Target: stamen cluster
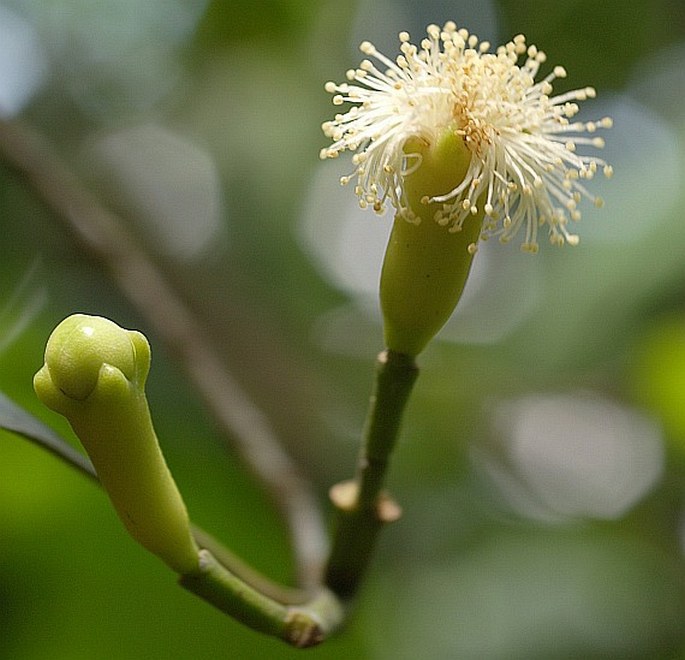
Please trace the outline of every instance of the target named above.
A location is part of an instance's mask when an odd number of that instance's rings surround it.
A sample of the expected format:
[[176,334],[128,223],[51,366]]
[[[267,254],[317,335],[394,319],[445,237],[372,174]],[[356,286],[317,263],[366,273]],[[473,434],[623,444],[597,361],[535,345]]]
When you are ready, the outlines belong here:
[[402,180],[421,165],[421,155],[404,149],[409,138],[419,138],[429,146],[448,130],[461,137],[472,156],[463,182],[439,195],[427,196],[421,202],[439,204],[434,220],[452,231],[459,231],[468,215],[484,214],[482,239],[497,235],[505,243],[525,227],[524,251],[537,252],[539,228],[546,227],[552,244],[578,244],[578,236],[569,231],[569,223],[580,219],[579,202],[585,197],[600,207],[603,201],[589,192],[584,184],[601,168],[608,178],[613,168],[597,157],[577,154],[577,147],[604,147],[604,139],[592,134],[613,124],[610,118],[584,122],[572,120],[579,110],[578,103],[597,95],[591,86],[553,96],[553,80],[566,77],[566,70],[558,65],[542,79],[535,81],[541,66],[547,56],[519,35],[490,54],[490,45],[450,21],[441,27],[431,24],[419,46],[412,44],[406,32],[400,33],[400,54],[394,61],[377,51],[370,42],[361,43],[360,50],[367,56],[358,67],[347,72],[347,83],[328,82],[324,88],[333,95],[333,105],[353,104],[349,109],[323,124],[321,129],[334,143],[320,152],[321,159],[334,158],[344,151],[352,151],[353,172],[340,178],[343,185],[353,181],[360,206],[382,213],[389,202],[409,222],[419,222],[406,197]]

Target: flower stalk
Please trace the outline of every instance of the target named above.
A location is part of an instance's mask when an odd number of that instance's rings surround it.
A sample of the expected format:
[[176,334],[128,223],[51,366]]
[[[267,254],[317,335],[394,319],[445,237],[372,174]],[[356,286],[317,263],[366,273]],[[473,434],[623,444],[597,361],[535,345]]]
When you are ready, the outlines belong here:
[[412,357],[386,349],[379,355],[376,362],[375,381],[363,434],[363,440],[354,480],[335,485],[331,490],[331,498],[337,510],[337,525],[324,581],[332,591],[345,600],[350,600],[357,592],[366,571],[378,533],[385,524],[398,519],[402,511],[383,489],[390,458],[396,444],[403,413],[418,374],[418,369]]
[[254,630],[279,638],[296,648],[307,648],[319,644],[341,625],[343,617],[343,610],[338,600],[330,591],[322,588],[302,604],[285,604],[274,599],[242,580],[223,565],[206,548],[199,552],[199,568],[181,577],[178,584]]

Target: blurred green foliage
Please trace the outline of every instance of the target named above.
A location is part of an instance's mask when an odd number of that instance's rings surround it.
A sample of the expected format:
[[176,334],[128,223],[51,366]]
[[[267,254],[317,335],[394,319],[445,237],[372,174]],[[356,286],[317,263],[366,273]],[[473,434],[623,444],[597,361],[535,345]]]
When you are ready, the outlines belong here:
[[[685,343],[685,227],[682,222],[685,119],[679,102],[685,92],[685,13],[680,0],[451,2],[270,0],[262,2],[39,2],[7,0],[0,5],[33,29],[45,70],[19,116],[40,131],[106,204],[123,216],[220,344],[228,366],[264,409],[325,502],[326,488],[351,474],[370,384],[374,351],[381,348],[380,328],[362,297],[341,289],[310,240],[304,239],[300,220],[322,167],[316,156],[324,141],[318,125],[333,112],[321,85],[358,63],[355,36],[381,41],[388,26],[377,15],[407,20],[413,35],[428,23],[453,19],[468,26],[486,14],[498,17],[483,37],[500,42],[521,31],[569,71],[568,86],[596,85],[600,99],[586,112],[618,115],[606,149],[617,175],[606,187],[607,208],[583,217],[578,249],[544,250],[533,262],[510,245],[474,312],[427,350],[389,483],[406,516],[384,533],[363,597],[348,630],[308,655],[317,658],[676,658],[685,652],[685,566],[683,562]],[[291,658],[298,653],[241,627],[175,586],[172,574],[128,539],[102,493],[39,449],[0,431],[0,657],[21,659]],[[154,350],[148,397],[165,452],[194,519],[267,574],[288,581],[293,570],[284,529],[267,499],[230,451],[168,353],[96,261],[83,254],[63,225],[14,171],[0,166],[0,217],[4,250],[0,273],[0,389],[71,439],[65,424],[38,404],[30,386],[49,332],[64,316],[77,311],[103,315],[147,333]],[[527,486],[525,507],[494,473],[523,485],[495,419],[504,402],[518,407],[525,395],[580,392],[647,415],[662,424],[665,465],[658,478],[623,515],[613,519],[537,515],[547,505]],[[122,147],[130,129],[153,126],[160,143],[143,166]],[[201,189],[208,203],[187,216],[174,212]],[[344,222],[338,201],[318,210],[323,224]],[[183,225],[196,219],[196,252],[183,251]],[[459,336],[468,319],[481,339]],[[365,260],[361,251],[342,265],[352,270]],[[170,219],[164,225],[153,211],[164,203]],[[619,488],[606,476],[607,498]],[[0,60],[24,65],[3,51]]]

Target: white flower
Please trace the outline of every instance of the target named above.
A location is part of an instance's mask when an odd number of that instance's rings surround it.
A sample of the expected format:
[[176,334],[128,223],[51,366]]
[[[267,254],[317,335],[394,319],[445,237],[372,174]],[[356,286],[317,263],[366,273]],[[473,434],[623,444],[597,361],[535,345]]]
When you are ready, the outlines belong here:
[[402,179],[421,165],[421,154],[404,152],[408,139],[417,137],[431,146],[448,130],[461,137],[472,156],[465,179],[453,189],[421,201],[440,204],[434,220],[458,232],[467,216],[484,212],[481,239],[496,235],[505,243],[526,227],[522,250],[538,251],[538,229],[546,225],[551,243],[577,245],[578,237],[567,229],[570,222],[580,219],[579,203],[584,196],[600,207],[603,200],[590,194],[584,184],[600,168],[610,177],[613,169],[598,157],[577,154],[577,147],[603,147],[604,139],[592,135],[599,128],[610,128],[611,118],[585,122],[571,120],[579,109],[576,102],[595,97],[595,89],[588,87],[552,96],[552,82],[567,75],[559,65],[539,81],[534,80],[546,56],[521,35],[489,54],[490,45],[449,21],[443,28],[431,24],[419,47],[411,43],[406,32],[399,34],[401,54],[393,62],[367,41],[359,49],[380,64],[364,59],[358,68],[347,72],[347,83],[326,83],[335,105],[353,104],[351,108],[321,126],[334,143],[321,151],[321,158],[334,158],[344,151],[353,151],[354,172],[341,178],[343,185],[356,178],[355,192],[363,209],[370,206],[382,214],[388,199],[399,215],[412,223],[420,220],[409,207]]

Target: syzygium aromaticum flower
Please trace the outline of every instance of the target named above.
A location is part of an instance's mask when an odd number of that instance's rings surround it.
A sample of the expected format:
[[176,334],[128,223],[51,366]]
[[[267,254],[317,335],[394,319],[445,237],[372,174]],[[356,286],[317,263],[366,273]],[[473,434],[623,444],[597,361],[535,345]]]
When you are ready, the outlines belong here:
[[[603,201],[589,192],[584,184],[601,168],[608,177],[613,171],[602,159],[578,153],[578,147],[603,147],[603,139],[593,134],[599,129],[612,126],[609,118],[585,122],[573,120],[582,101],[595,96],[594,88],[587,87],[553,96],[552,81],[567,76],[563,67],[554,67],[548,75],[535,81],[546,55],[519,35],[491,54],[489,45],[450,22],[441,28],[432,24],[418,47],[410,42],[408,33],[400,33],[400,55],[393,61],[377,51],[371,43],[365,41],[360,48],[369,58],[347,73],[348,83],[326,83],[335,105],[352,104],[346,111],[323,124],[323,131],[334,143],[321,151],[321,158],[334,158],[344,151],[352,151],[353,172],[341,179],[344,184],[352,182],[361,206],[382,213],[389,201],[397,213],[385,260],[381,290],[388,348],[416,355],[447,318],[458,300],[479,241],[495,235],[504,243],[523,231],[522,250],[537,252],[540,231],[545,231],[553,244],[579,243],[569,226],[580,218],[579,204],[584,197],[600,207]],[[416,248],[414,258],[396,247],[411,244]],[[406,225],[429,225],[435,226],[411,233]],[[435,275],[452,269],[459,272],[446,278]],[[419,325],[419,330],[388,326]],[[414,279],[425,280],[420,286],[409,286]],[[401,300],[405,309],[396,309]],[[451,242],[448,249],[440,241]],[[462,233],[462,239],[449,238]]]

